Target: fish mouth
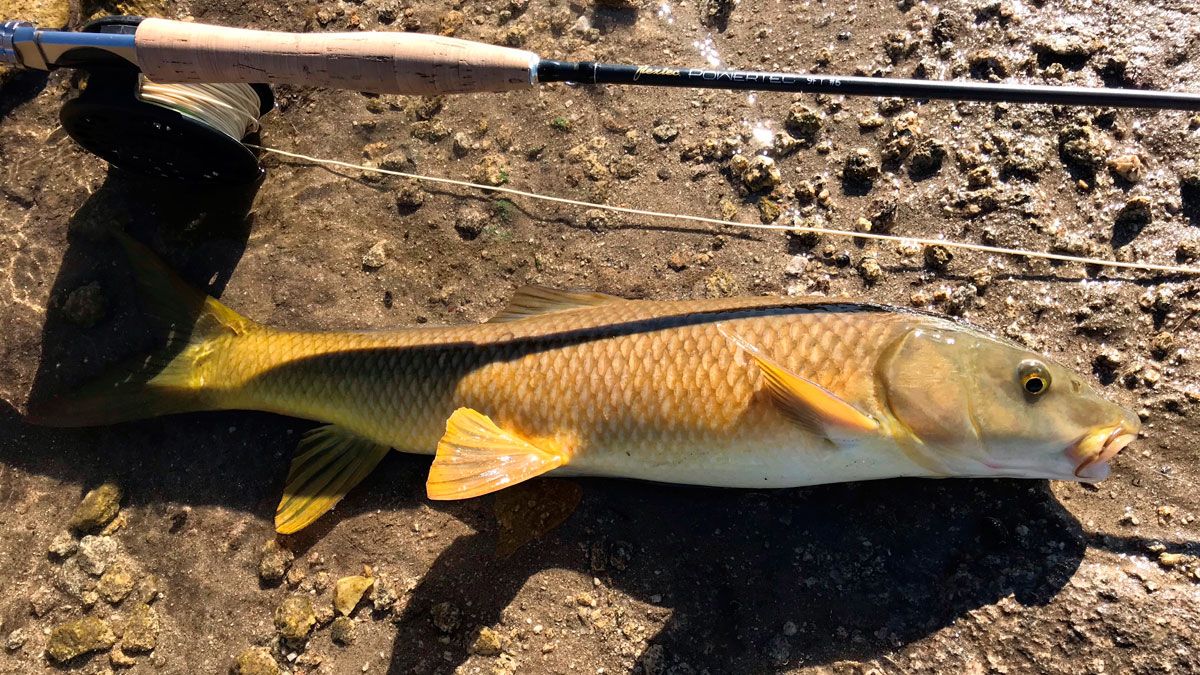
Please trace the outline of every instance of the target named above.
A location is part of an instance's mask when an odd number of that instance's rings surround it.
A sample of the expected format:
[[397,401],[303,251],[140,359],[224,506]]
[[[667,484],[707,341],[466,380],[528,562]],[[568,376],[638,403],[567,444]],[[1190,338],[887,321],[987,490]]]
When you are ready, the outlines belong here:
[[1109,461],[1137,437],[1141,424],[1131,424],[1126,420],[1114,426],[1104,427],[1084,435],[1067,449],[1067,456],[1077,464],[1074,473],[1075,477],[1086,482],[1098,482],[1108,477],[1110,470]]

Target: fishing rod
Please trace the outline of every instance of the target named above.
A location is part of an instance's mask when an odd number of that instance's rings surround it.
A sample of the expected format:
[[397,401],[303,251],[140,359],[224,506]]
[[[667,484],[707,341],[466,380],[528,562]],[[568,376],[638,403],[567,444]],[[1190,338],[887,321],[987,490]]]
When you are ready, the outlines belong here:
[[943,81],[544,60],[530,51],[441,36],[399,32],[295,33],[241,29],[152,18],[111,17],[90,23],[80,32],[43,30],[28,22],[10,21],[0,24],[0,63],[43,71],[75,67],[91,73],[84,94],[63,106],[63,126],[79,144],[121,168],[157,176],[213,182],[245,182],[261,174],[256,157],[241,142],[274,105],[269,85],[282,83],[386,94],[429,95],[523,90],[551,82],[838,94],[845,95],[1159,109],[1200,110],[1200,93],[1149,90]]

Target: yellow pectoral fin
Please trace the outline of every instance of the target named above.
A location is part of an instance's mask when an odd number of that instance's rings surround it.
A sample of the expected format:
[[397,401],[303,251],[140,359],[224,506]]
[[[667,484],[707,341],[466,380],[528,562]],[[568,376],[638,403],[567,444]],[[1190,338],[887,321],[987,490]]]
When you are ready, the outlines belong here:
[[817,435],[832,439],[852,437],[877,431],[880,426],[876,419],[818,384],[791,372],[773,360],[756,346],[720,326],[720,332],[753,358],[763,377],[767,389],[780,411],[799,426]]
[[470,498],[490,493],[537,476],[565,464],[566,454],[556,449],[541,448],[512,433],[500,429],[489,417],[469,408],[459,408],[448,419],[446,432],[440,441],[427,481],[427,495],[432,500],[450,500]]
[[275,516],[276,531],[282,534],[291,534],[309,525],[339,502],[347,492],[364,479],[389,451],[388,447],[369,440],[333,425],[329,425],[312,430],[302,438],[292,462],[282,498]]

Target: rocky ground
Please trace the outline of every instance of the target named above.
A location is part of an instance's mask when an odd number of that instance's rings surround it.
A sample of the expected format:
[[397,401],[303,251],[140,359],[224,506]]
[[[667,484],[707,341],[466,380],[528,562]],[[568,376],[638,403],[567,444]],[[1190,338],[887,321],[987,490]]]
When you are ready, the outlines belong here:
[[[0,73],[0,451],[0,672],[309,673],[645,673],[1200,672],[1200,488],[1196,279],[1101,270],[947,250],[664,222],[426,185],[266,157],[267,176],[257,191],[161,186],[110,171],[57,129],[57,110],[79,91],[76,76]],[[997,480],[895,481],[770,492],[724,491],[598,480],[537,482],[507,499],[433,505],[422,497],[426,459],[393,455],[331,515],[297,536],[275,540],[270,519],[303,421],[250,413],[191,415],[101,429],[56,432],[21,423],[25,400],[72,384],[150,346],[123,258],[100,233],[115,222],[149,243],[188,278],[254,319],[291,328],[363,328],[485,320],[522,283],[582,287],[634,297],[682,298],[743,293],[854,296],[952,314],[1035,347],[1092,376],[1146,421],[1145,436],[1116,460],[1114,476],[1098,487]],[[278,87],[279,108],[264,120],[262,142],[285,150],[641,208],[761,222],[870,230],[1164,263],[1200,260],[1200,117],[1177,113],[551,85],[534,92],[427,100]],[[846,0],[580,4],[558,0],[191,2],[69,6],[54,0],[0,0],[0,16],[74,25],[97,13],[120,11],[286,30],[422,30],[515,45],[560,58],[1051,83],[1195,89],[1200,78],[1200,16],[1191,0],[853,3]],[[580,505],[561,527],[513,551],[506,532],[522,529],[528,504],[573,504]]]

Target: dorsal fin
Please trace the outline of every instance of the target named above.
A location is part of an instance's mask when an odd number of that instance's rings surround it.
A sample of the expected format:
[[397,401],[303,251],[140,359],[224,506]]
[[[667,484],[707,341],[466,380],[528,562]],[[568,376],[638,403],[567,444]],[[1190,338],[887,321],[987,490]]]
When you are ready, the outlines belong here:
[[623,298],[602,293],[590,292],[563,291],[542,286],[530,285],[518,289],[502,311],[487,322],[494,323],[513,321],[533,316],[555,312],[594,306],[622,300]]

